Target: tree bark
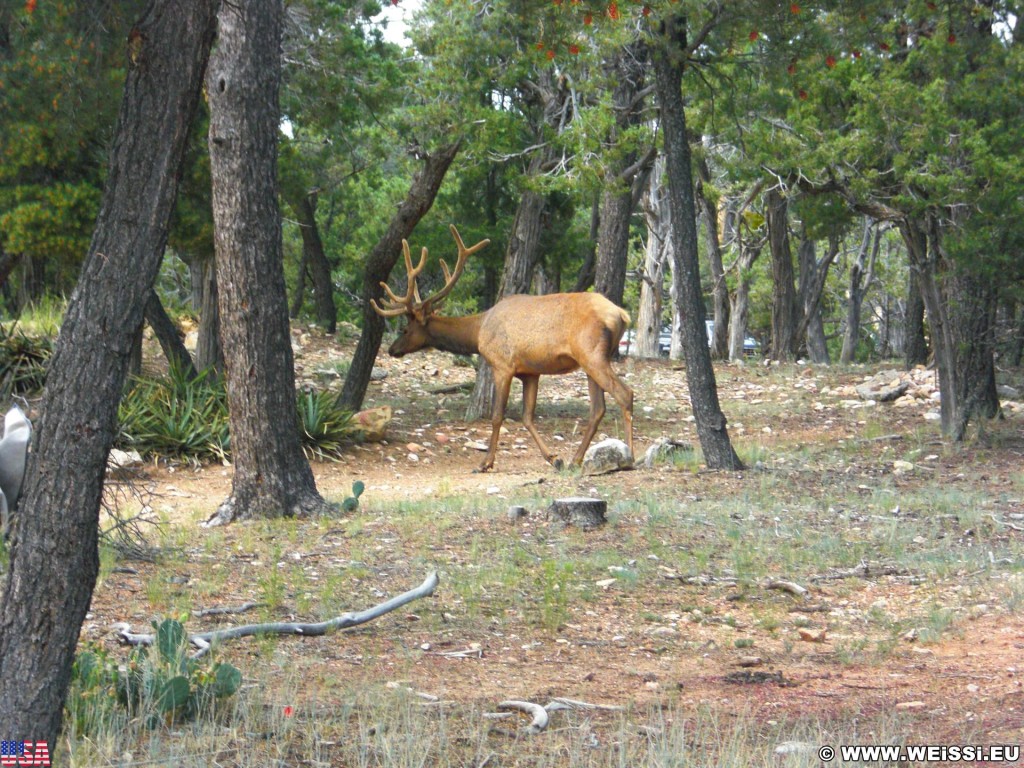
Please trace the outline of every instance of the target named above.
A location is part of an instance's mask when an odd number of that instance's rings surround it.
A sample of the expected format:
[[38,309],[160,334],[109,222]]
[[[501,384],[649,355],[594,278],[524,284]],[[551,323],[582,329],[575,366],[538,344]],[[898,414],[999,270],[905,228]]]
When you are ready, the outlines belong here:
[[846,318],[840,362],[847,364],[854,362],[857,344],[860,336],[861,312],[864,298],[873,280],[873,269],[880,245],[880,234],[876,229],[874,238],[872,238],[873,225],[870,219],[865,218],[862,244],[857,257],[850,269]]
[[636,357],[653,358],[660,356],[659,337],[662,325],[664,283],[666,266],[670,258],[671,228],[670,210],[667,201],[667,187],[661,182],[664,175],[664,157],[658,156],[643,201],[643,209],[647,232],[644,266],[640,289],[640,297],[633,348],[630,352]]
[[731,320],[729,328],[729,360],[740,360],[743,356],[749,306],[749,299],[751,287],[751,270],[764,245],[764,240],[753,242],[741,239],[739,245],[740,254],[736,264],[737,276],[736,287],[730,298],[731,310]]
[[725,278],[717,211],[716,207],[705,191],[705,185],[711,181],[710,168],[702,158],[698,164],[700,179],[696,187],[699,209],[705,224],[708,252],[708,259],[712,283],[713,318],[714,325],[710,347],[712,359],[727,359],[729,355],[729,335],[730,307],[728,287]]
[[652,53],[662,131],[664,136],[672,226],[672,245],[677,267],[674,278],[677,285],[676,309],[680,318],[688,386],[697,430],[707,466],[713,469],[740,469],[743,465],[729,441],[725,417],[720,408],[712,363],[706,339],[705,314],[700,282],[694,194],[688,131],[682,95],[682,78],[687,52],[685,16],[670,15],[660,26]]
[[222,348],[224,352],[234,471],[231,495],[221,505],[210,522],[219,524],[242,518],[306,517],[330,510],[316,489],[312,471],[302,449],[295,412],[296,394],[285,282],[276,171],[283,6],[279,0],[267,3],[225,4],[218,15],[218,43],[211,57],[207,86],[211,112],[209,138]]
[[[544,216],[547,200],[543,194],[528,189],[522,196],[514,222],[506,253],[504,270],[498,293],[497,301],[509,295],[529,293],[534,269],[539,257],[541,237],[544,226]],[[489,366],[481,355],[478,362],[476,383],[471,394],[466,416],[467,420],[475,420],[491,415],[494,399],[494,378]],[[531,163],[531,175],[540,171],[542,157],[538,154]]]
[[131,343],[143,320],[144,308],[162,259],[185,148],[215,27],[215,2],[180,3],[154,0],[131,32],[125,87],[104,192],[93,238],[55,346],[23,492],[11,535],[10,562],[0,610],[0,672],[7,681],[29,681],[0,688],[0,722],[13,738],[57,742],[75,649],[98,572],[98,520],[107,456],[116,434],[117,414]]
[[626,133],[640,123],[645,101],[641,95],[647,70],[647,45],[639,40],[622,47],[607,66],[609,79],[614,83],[612,94],[612,107],[614,119],[609,138],[611,163],[607,173],[602,196],[596,254],[594,285],[595,290],[622,307],[628,259],[630,222],[640,196],[634,188],[634,181],[654,159],[650,154],[639,163],[636,150],[624,151],[619,145]]
[[370,303],[371,298],[379,302],[385,297],[380,283],[387,281],[402,252],[402,240],[409,238],[417,223],[430,209],[448,169],[459,151],[460,142],[455,142],[427,156],[422,169],[416,175],[405,198],[392,218],[385,233],[368,256],[363,283],[363,329],[341,392],[337,401],[340,406],[355,412],[362,407],[374,363],[378,354],[385,327],[385,320],[374,311]]
[[191,356],[185,347],[178,329],[165,310],[155,290],[151,290],[145,306],[145,319],[152,329],[169,364],[177,369],[189,380],[195,379],[197,375]]
[[773,279],[771,360],[786,361],[795,359],[797,351],[796,325],[797,307],[792,254],[788,231],[788,200],[776,187],[766,192],[765,205]]
[[829,269],[839,253],[839,237],[830,237],[828,253],[819,262],[816,256],[815,241],[809,238],[805,229],[798,250],[799,280],[799,291],[802,314],[796,333],[797,340],[805,338],[808,356],[812,363],[826,364],[830,361],[821,309],[821,301]]
[[898,222],[908,253],[912,269],[916,270],[928,316],[940,390],[940,421],[942,432],[956,442],[963,441],[970,421],[990,418],[999,412],[994,390],[994,356],[993,327],[996,292],[991,280],[972,272],[970,265],[956,264],[944,255],[941,245],[941,227],[931,214],[923,220],[909,217]]
[[905,366],[909,370],[915,366],[927,363],[928,357],[928,345],[925,335],[925,306],[921,291],[917,268],[911,265],[908,269],[907,296],[903,333],[903,345]]
[[195,357],[196,368],[200,371],[211,369],[222,373],[224,369],[224,359],[220,336],[219,293],[215,258],[210,258],[203,261],[201,267],[201,279],[202,289]]
[[335,303],[330,263],[325,253],[316,218],[316,196],[312,193],[298,197],[288,202],[297,219],[303,243],[303,263],[309,266],[312,281],[317,323],[328,334],[335,334],[337,322],[337,311]]

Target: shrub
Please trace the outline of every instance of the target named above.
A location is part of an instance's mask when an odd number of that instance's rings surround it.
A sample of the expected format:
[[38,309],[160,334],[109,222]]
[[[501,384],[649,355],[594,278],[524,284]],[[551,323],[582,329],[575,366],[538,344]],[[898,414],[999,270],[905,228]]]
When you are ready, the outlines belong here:
[[[135,450],[145,456],[163,458],[183,458],[201,461],[226,459],[230,451],[230,432],[226,393],[223,380],[208,369],[192,380],[173,365],[166,376],[134,378],[120,405],[119,414],[121,428],[120,447]],[[345,445],[356,438],[358,431],[352,422],[352,413],[336,406],[333,393],[310,391],[298,393],[296,412],[306,456],[323,459],[339,457]]]
[[212,712],[216,702],[231,696],[239,689],[242,679],[241,672],[231,664],[211,661],[208,657],[194,659],[189,656],[189,642],[183,624],[171,618],[158,623],[154,622],[155,641],[152,647],[143,646],[133,650],[126,665],[121,666],[104,651],[84,651],[77,655],[73,669],[71,691],[68,701],[68,722],[79,734],[96,733],[100,726],[113,720],[119,705],[130,718],[140,718],[149,727],[190,721]]
[[50,338],[26,335],[16,324],[9,327],[0,327],[0,393],[6,401],[11,395],[28,394],[40,391],[43,387],[48,363],[53,351],[53,343]]
[[297,408],[304,449],[309,457],[324,459],[337,458],[342,452],[345,445],[354,441],[359,430],[352,422],[353,414],[336,405],[336,396],[328,391],[316,391],[311,390],[298,393]]
[[187,458],[199,460],[224,459],[229,449],[229,426],[226,393],[223,382],[212,369],[205,370],[192,380],[174,364],[166,375],[154,377],[134,377],[119,407],[121,434],[119,442],[122,448],[134,449],[144,456]]

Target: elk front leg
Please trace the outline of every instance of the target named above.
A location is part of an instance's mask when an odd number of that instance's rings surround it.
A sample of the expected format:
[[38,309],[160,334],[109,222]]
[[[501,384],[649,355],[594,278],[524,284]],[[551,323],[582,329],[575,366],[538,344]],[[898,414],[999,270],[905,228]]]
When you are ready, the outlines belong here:
[[503,422],[511,385],[512,375],[508,373],[494,371],[495,387],[495,398],[492,413],[492,432],[487,453],[484,461],[476,471],[482,473],[492,468],[494,464],[501,426]]
[[519,377],[523,384],[523,423],[533,438],[545,459],[557,469],[562,469],[563,463],[548,448],[535,428],[534,419],[539,386],[539,375],[521,375]]

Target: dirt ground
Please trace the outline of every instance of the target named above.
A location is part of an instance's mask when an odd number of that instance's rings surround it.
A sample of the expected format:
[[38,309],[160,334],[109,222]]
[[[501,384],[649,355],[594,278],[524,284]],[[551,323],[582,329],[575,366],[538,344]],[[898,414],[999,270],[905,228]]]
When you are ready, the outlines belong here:
[[[761,584],[742,589],[727,580],[704,582],[654,567],[656,582],[631,589],[598,581],[591,600],[567,606],[567,619],[553,632],[506,608],[494,621],[470,619],[446,582],[473,559],[471,541],[481,536],[537,549],[558,535],[580,551],[611,550],[646,526],[643,514],[625,511],[598,532],[556,534],[533,508],[521,523],[492,512],[461,528],[447,528],[436,556],[442,583],[436,595],[342,636],[286,642],[289,662],[309,676],[376,685],[391,683],[485,709],[508,697],[543,702],[557,695],[606,705],[713,705],[722,711],[771,719],[869,720],[880,713],[897,712],[907,731],[935,741],[1020,744],[1024,739],[1024,614],[1008,606],[1005,580],[1020,573],[1020,560],[996,577],[921,579],[904,569],[806,583],[807,599]],[[395,414],[386,442],[356,446],[337,463],[314,463],[318,486],[326,497],[340,501],[356,479],[365,482],[358,531],[348,530],[344,518],[315,528],[316,539],[282,536],[281,555],[323,572],[357,547],[372,574],[344,610],[355,610],[420,583],[425,565],[407,555],[396,519],[403,505],[443,496],[511,506],[526,498],[594,495],[615,501],[656,497],[684,505],[709,497],[742,496],[758,486],[763,467],[728,473],[663,466],[596,477],[556,472],[545,464],[519,420],[508,420],[494,472],[474,475],[490,425],[462,421],[466,395],[457,385],[472,383],[474,371],[446,355],[429,353],[396,361],[382,356],[377,363],[386,377],[372,384],[365,406],[392,405]],[[940,445],[936,424],[923,415],[937,404],[925,398],[905,407],[854,407],[848,389],[875,369],[770,368],[756,362],[716,366],[720,395],[736,446],[756,444],[770,472],[786,472],[772,459],[827,441],[864,440],[863,459],[850,465],[866,490],[892,469],[891,434],[935,436],[929,471],[909,472],[896,487],[933,483],[988,483],[1002,513],[1023,513],[1024,413],[1010,410],[993,449],[981,443],[956,451]],[[158,491],[154,506],[193,537],[219,536],[217,552],[195,549],[178,569],[185,590],[219,559],[236,574],[221,592],[194,594],[195,609],[259,599],[258,562],[241,550],[255,523],[240,523],[212,532],[197,526],[230,493],[229,467],[150,466],[144,473]],[[686,394],[685,373],[672,361],[624,361],[616,365],[636,391],[636,455],[662,436],[697,441]],[[134,573],[113,572],[98,586],[83,638],[113,644],[111,626],[123,621],[142,632],[154,614],[149,580],[157,566],[133,563]],[[561,455],[571,457],[586,417],[586,384],[581,375],[541,380],[539,428]],[[910,634],[892,640],[885,653],[849,653],[882,641],[867,628],[871,611],[950,606],[955,620],[935,641],[920,643]],[[351,348],[311,333],[296,333],[298,382],[340,387],[334,367]],[[830,481],[827,472],[793,471],[791,482],[805,492]],[[260,645],[242,642],[233,651],[245,671],[260,661]],[[617,408],[611,403],[602,431],[620,437]],[[1001,533],[1019,547],[1024,524],[1010,524]],[[765,611],[780,617],[776,626],[764,628]],[[295,616],[295,620],[321,620],[327,616]],[[514,597],[529,604],[536,594]]]

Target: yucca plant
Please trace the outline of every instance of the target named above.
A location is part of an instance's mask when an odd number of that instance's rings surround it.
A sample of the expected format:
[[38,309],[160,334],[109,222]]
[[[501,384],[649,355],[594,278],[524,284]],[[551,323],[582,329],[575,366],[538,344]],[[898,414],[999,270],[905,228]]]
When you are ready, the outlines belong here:
[[[228,456],[230,449],[230,432],[226,393],[223,380],[209,369],[192,379],[173,364],[166,375],[154,377],[135,377],[122,400],[119,411],[121,430],[119,446],[125,449],[134,449],[144,456],[162,458],[185,458],[199,461],[222,460]],[[298,394],[296,409],[304,450],[309,458],[330,459],[339,457],[345,445],[357,439],[358,429],[352,424],[352,413],[336,406],[331,392],[304,391]]]
[[42,390],[45,379],[47,366],[53,351],[53,343],[50,338],[43,336],[28,336],[15,324],[8,326],[0,326],[0,392],[6,400],[13,394],[30,394]]
[[352,413],[337,406],[335,395],[328,391],[307,390],[298,393],[297,408],[304,450],[309,458],[334,459],[340,455],[346,444],[353,442],[359,432],[352,421]]
[[135,377],[119,408],[121,435],[119,442],[122,448],[133,449],[146,456],[185,458],[200,460],[224,459],[229,449],[229,425],[226,393],[223,382],[211,368],[192,379],[176,366],[172,365],[166,375],[154,377]]

